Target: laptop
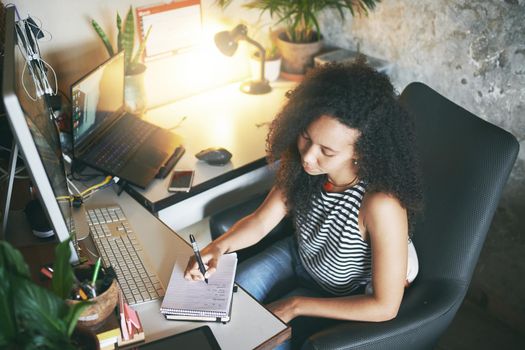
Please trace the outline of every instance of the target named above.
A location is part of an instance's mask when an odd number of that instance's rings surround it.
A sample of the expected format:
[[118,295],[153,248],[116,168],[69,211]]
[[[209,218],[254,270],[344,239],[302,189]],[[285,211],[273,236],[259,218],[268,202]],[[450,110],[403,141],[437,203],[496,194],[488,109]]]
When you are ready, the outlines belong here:
[[120,52],[90,72],[73,84],[71,88],[72,118],[71,122],[73,147],[73,155],[75,167],[80,163],[117,177],[129,183],[144,189],[159,174],[159,170],[165,170],[165,165],[169,163],[170,158],[182,148],[180,136],[143,120],[138,116],[125,112],[124,99],[124,53]]

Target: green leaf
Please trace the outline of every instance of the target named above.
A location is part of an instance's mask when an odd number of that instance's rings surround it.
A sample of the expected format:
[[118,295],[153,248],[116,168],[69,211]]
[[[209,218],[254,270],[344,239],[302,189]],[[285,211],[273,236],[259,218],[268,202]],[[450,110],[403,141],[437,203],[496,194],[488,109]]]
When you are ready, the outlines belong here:
[[52,290],[58,297],[64,300],[70,297],[71,291],[73,286],[74,276],[72,267],[70,263],[71,252],[69,247],[71,239],[59,243],[55,250],[55,260],[53,267]]
[[[326,9],[336,9],[342,20],[346,19],[344,10],[349,10],[353,17],[356,13],[368,15],[368,10],[373,10],[380,0],[253,0],[245,3],[243,6],[250,9],[259,9],[261,13],[268,12],[272,18],[276,17],[278,23],[286,23],[285,31],[292,42],[300,42],[313,40],[311,39],[314,28],[319,38],[321,34],[319,24],[317,19],[320,12]],[[227,7],[233,0],[216,0],[216,3],[222,8]]]
[[116,17],[117,31],[117,52],[118,52],[122,51],[123,47],[123,43],[122,24],[122,20],[118,12],[117,13]]
[[134,64],[138,63],[142,56],[145,49],[145,45],[151,32],[152,26],[150,25],[147,31],[145,36],[141,41],[138,49],[135,55],[131,61],[132,64]]
[[69,336],[67,333],[68,325],[64,319],[68,312],[69,307],[63,300],[50,291],[34,284],[33,282],[26,279],[18,278],[13,282],[13,288],[16,292],[14,299],[16,310],[16,317],[22,333],[23,337],[18,337],[19,341],[26,342],[36,347],[46,345],[51,347],[69,341]]
[[30,280],[30,275],[29,270],[23,259],[21,253],[5,241],[0,241],[0,325],[0,349],[2,345],[12,341],[17,337],[18,331],[18,327],[15,314],[15,305],[13,297],[17,292],[13,287],[13,280],[18,279]]
[[68,325],[67,332],[68,335],[71,336],[76,326],[78,319],[82,313],[91,303],[92,302],[81,302],[70,306],[69,311],[65,318],[64,319],[67,325]]
[[109,55],[111,57],[115,54],[112,47],[106,34],[100,26],[95,20],[92,20],[91,23],[93,27],[101,39],[106,48]]
[[135,31],[133,10],[131,6],[130,6],[125,19],[124,23],[122,40],[122,44],[124,52],[125,58],[125,67],[129,66],[133,52]]

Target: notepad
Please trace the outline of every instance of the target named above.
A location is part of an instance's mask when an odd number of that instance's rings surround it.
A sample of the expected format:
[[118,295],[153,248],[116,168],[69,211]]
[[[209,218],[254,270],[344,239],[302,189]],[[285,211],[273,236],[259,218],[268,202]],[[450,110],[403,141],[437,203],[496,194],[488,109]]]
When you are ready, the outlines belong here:
[[184,320],[228,322],[230,318],[233,295],[234,281],[237,263],[237,255],[234,253],[221,256],[216,271],[208,280],[208,285],[203,281],[187,281],[183,276],[188,258],[176,260],[172,273],[160,310],[168,320]]

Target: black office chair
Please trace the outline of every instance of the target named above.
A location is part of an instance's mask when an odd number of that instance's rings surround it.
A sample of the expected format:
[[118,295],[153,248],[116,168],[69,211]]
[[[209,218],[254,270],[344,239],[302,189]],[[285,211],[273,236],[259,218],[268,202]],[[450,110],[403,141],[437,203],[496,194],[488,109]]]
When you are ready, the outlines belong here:
[[[474,269],[504,186],[517,156],[519,145],[515,137],[502,129],[483,120],[450,101],[422,83],[412,83],[401,93],[400,101],[415,118],[417,140],[422,162],[425,203],[424,217],[417,222],[414,237],[414,242],[419,258],[420,268],[418,277],[406,291],[397,317],[392,320],[378,323],[345,321],[311,335],[303,345],[304,349],[432,349],[452,321],[466,294]],[[245,215],[250,207],[244,203],[213,216],[210,221],[211,235],[216,236],[223,232],[237,219]],[[261,198],[252,199],[252,210]]]

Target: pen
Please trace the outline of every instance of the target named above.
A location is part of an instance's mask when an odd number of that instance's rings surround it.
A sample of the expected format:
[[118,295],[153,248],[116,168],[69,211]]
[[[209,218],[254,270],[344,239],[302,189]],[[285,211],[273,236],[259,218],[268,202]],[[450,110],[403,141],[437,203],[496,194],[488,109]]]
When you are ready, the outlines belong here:
[[99,257],[95,265],[95,266],[92,279],[91,285],[94,286],[96,282],[100,268],[101,262],[101,258]]
[[[199,250],[197,243],[193,235],[191,234],[189,235],[191,244],[195,255],[196,260],[198,264],[199,270],[202,274],[204,276],[206,272]],[[206,283],[208,283],[208,279],[205,277],[204,279]]]

